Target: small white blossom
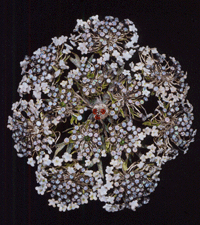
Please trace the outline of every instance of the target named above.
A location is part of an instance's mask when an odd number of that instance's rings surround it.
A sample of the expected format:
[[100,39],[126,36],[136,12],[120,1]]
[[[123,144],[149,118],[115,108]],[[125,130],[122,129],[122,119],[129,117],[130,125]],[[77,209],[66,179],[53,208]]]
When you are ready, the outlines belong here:
[[111,167],[107,166],[106,169],[106,173],[111,174],[113,173],[113,167]]
[[56,156],[52,161],[52,162],[54,165],[55,166],[61,166],[63,161],[63,159]]
[[63,158],[65,162],[70,162],[74,159],[72,159],[72,155],[67,152],[66,152],[62,155],[62,159]]
[[109,53],[105,53],[104,55],[103,53],[103,60],[105,61],[109,61],[110,57],[110,54]]
[[146,148],[150,149],[151,152],[155,153],[156,148],[154,144],[150,145]]
[[55,78],[59,76],[61,74],[61,70],[57,70],[54,74],[55,74]]
[[61,45],[66,42],[68,37],[62,35],[62,36],[58,38],[56,37],[52,38],[52,40],[56,47],[57,46]]
[[129,205],[130,205],[132,210],[135,211],[138,206],[139,206],[138,201],[139,200],[135,200],[129,203]]
[[75,171],[73,167],[69,166],[67,169],[67,171],[71,174],[75,173]]
[[67,67],[64,61],[64,60],[61,59],[59,62],[59,64],[60,68],[64,70],[69,68],[68,65]]
[[40,55],[42,53],[40,48],[37,49],[37,50],[33,52],[33,54],[38,55]]
[[88,52],[88,50],[86,46],[88,44],[84,43],[79,43],[79,45],[77,49],[81,51],[81,54],[87,54]]
[[56,204],[59,202],[54,199],[50,199],[48,200],[49,204],[47,205],[51,206],[56,207]]
[[124,59],[128,61],[132,56],[131,55],[128,51],[124,51],[122,55]]
[[137,29],[134,24],[130,25],[129,26],[129,31],[130,31],[134,32],[138,30]]
[[27,164],[31,165],[33,168],[35,165],[36,161],[31,157],[32,158],[28,158]]
[[43,165],[45,166],[49,166],[51,164],[51,160],[49,159],[49,155],[45,154],[45,158],[44,156],[42,160],[43,160]]
[[83,204],[87,204],[88,202],[88,200],[86,196],[84,195],[82,195],[81,198],[81,203]]
[[113,56],[117,58],[119,55],[120,57],[120,53],[116,50],[114,50],[112,54],[112,56]]
[[92,192],[91,191],[89,196],[91,201],[92,200],[97,200],[97,198],[96,193]]

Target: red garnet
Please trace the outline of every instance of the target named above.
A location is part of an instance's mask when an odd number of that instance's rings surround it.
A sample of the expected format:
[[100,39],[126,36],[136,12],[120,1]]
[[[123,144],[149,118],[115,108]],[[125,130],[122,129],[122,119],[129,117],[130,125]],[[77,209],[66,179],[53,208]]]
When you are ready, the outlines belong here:
[[96,120],[100,120],[101,119],[99,115],[96,115],[95,118]]
[[93,114],[97,115],[95,114],[97,114],[97,109],[95,107],[93,110]]
[[100,110],[102,114],[105,114],[106,112],[106,110],[104,109],[102,109]]

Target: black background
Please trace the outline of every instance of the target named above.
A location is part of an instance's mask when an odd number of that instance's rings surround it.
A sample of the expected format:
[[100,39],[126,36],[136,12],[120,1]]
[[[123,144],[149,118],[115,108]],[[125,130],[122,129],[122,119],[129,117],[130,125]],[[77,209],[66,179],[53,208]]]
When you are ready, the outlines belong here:
[[11,104],[19,99],[17,92],[17,86],[21,79],[19,62],[23,60],[25,55],[30,55],[38,48],[50,44],[52,36],[69,35],[76,23],[76,19],[83,19],[87,20],[90,16],[98,14],[102,20],[106,15],[116,16],[121,20],[128,18],[133,21],[138,29],[139,37],[139,45],[144,46],[157,47],[159,52],[175,57],[181,63],[183,70],[188,71],[188,82],[191,88],[187,97],[194,107],[195,122],[193,126],[200,131],[199,105],[200,99],[200,71],[200,1],[189,0],[185,1],[156,1],[150,0],[142,1],[110,0],[104,1],[56,0],[52,1],[48,0],[21,0],[5,1],[1,0],[1,36],[1,60],[2,64],[0,77],[1,101],[0,115],[1,143],[0,172],[2,177],[0,185],[1,191],[0,209],[1,213],[0,224],[5,225],[13,224],[18,225],[38,225],[43,224],[47,225],[78,224],[111,224],[157,225],[179,224],[198,225],[200,220],[200,151],[199,147],[200,141],[199,133],[197,133],[195,142],[190,145],[190,149],[186,155],[180,154],[176,160],[168,162],[163,168],[159,185],[151,197],[150,203],[140,208],[135,212],[127,209],[116,213],[108,213],[102,208],[102,204],[96,201],[84,206],[77,210],[63,213],[54,208],[48,206],[47,197],[38,195],[35,190],[35,170],[26,164],[27,160],[18,158],[14,149],[10,131],[6,128],[7,118],[11,113]]

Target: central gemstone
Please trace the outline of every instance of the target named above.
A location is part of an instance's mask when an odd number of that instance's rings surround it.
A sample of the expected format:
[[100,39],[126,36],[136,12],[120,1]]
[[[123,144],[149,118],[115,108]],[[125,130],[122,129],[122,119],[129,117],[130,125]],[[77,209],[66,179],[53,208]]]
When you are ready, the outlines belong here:
[[93,109],[92,112],[94,116],[94,117],[96,120],[105,119],[108,115],[108,111],[109,111],[107,106],[105,104],[101,103],[97,104],[96,104]]

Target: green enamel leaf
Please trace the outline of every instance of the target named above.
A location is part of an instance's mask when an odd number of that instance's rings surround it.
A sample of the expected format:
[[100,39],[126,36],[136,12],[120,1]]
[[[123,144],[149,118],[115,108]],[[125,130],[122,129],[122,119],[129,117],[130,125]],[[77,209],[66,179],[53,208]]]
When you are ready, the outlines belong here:
[[127,164],[127,162],[124,162],[122,166],[123,170],[126,171],[128,169]]
[[114,99],[112,95],[108,90],[107,92],[111,99],[112,103],[115,103],[117,100]]
[[120,109],[120,111],[122,115],[123,118],[125,118],[125,117],[124,113],[122,109]]
[[71,151],[73,148],[73,143],[69,143],[67,147],[67,148],[66,152],[71,153]]
[[74,53],[73,53],[75,57],[76,58],[69,57],[71,58],[69,58],[72,63],[77,67],[79,68],[81,65],[80,59],[78,55]]
[[88,73],[87,76],[89,78],[94,78],[95,76],[95,74],[93,73]]
[[57,147],[55,152],[54,157],[66,146],[66,143],[64,142],[61,143],[56,145],[56,147]]

